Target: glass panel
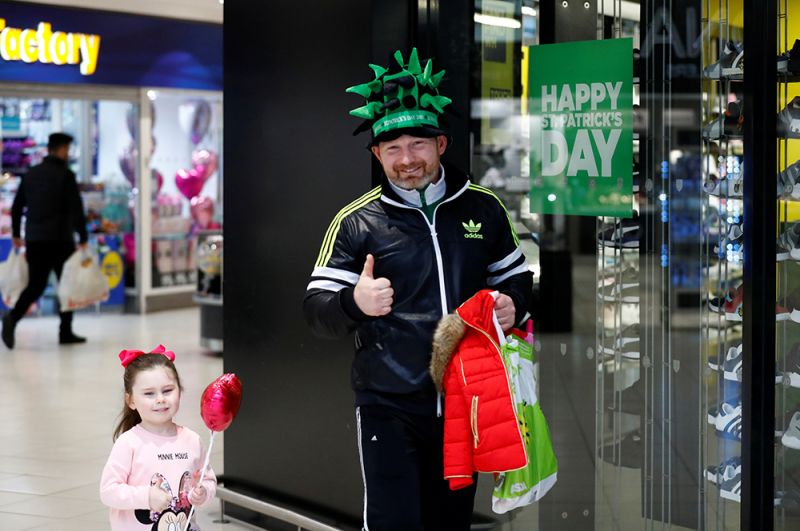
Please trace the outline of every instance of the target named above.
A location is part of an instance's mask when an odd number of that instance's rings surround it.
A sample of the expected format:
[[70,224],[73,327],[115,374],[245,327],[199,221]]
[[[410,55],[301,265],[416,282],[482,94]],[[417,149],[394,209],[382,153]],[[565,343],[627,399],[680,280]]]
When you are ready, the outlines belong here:
[[152,211],[152,287],[191,285],[196,283],[195,252],[198,234],[202,231],[220,230],[222,218],[222,162],[219,158],[222,151],[222,94],[211,96],[177,92],[150,90],[148,94],[153,103],[153,154],[151,160],[151,170],[154,177],[154,201]]
[[777,368],[776,383],[783,384],[776,387],[776,436],[775,497],[776,503],[775,530],[785,531],[800,528],[800,326],[796,308],[800,305],[797,296],[800,280],[797,269],[800,251],[795,251],[800,218],[800,184],[797,179],[797,169],[800,164],[800,144],[789,138],[797,138],[791,123],[791,103],[795,97],[800,96],[800,68],[793,64],[791,58],[796,56],[795,38],[800,37],[800,1],[778,1],[778,52],[787,63],[779,62],[778,93],[778,204],[777,284],[778,312],[788,312],[788,318],[778,323],[776,331],[776,362]]
[[[720,529],[739,529],[741,476],[741,375],[736,366],[742,332],[736,288],[742,283],[742,144],[737,120],[715,133],[712,126],[741,95],[741,76],[728,69],[724,79],[702,69],[718,64],[727,40],[742,42],[742,2],[698,2],[601,2],[595,31],[601,38],[632,38],[634,74],[633,219],[529,213],[529,184],[542,170],[529,168],[531,143],[542,124],[528,115],[528,46],[537,44],[538,2],[475,1],[475,70],[471,119],[473,181],[494,190],[504,200],[521,238],[523,251],[537,277],[534,313],[539,400],[548,422],[559,463],[558,483],[539,502],[502,516],[493,515],[501,529]],[[483,502],[479,491],[479,510],[491,515]]]
[[[138,117],[133,103],[118,101],[104,101],[0,97],[0,116],[2,120],[2,179],[0,183],[0,256],[5,258],[11,246],[11,220],[10,211],[20,180],[30,167],[40,163],[47,154],[48,134],[61,131],[73,136],[68,163],[76,175],[87,219],[90,248],[96,255],[109,281],[110,298],[100,306],[122,308],[125,285],[134,286],[134,232],[132,216],[138,157],[133,139]],[[34,310],[47,315],[55,311],[55,294],[52,288],[46,291]]]

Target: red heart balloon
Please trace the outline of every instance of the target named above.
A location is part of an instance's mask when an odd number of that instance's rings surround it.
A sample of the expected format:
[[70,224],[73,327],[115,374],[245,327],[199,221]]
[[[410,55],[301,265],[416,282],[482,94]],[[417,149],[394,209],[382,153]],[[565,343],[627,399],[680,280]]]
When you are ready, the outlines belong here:
[[209,384],[203,393],[201,399],[201,417],[209,429],[216,432],[221,432],[228,428],[238,412],[241,403],[242,391],[242,384],[236,375],[232,373],[226,373]]
[[217,154],[213,150],[203,149],[193,151],[191,156],[192,166],[195,168],[203,167],[204,171],[203,179],[206,180],[217,170],[218,160]]
[[175,179],[176,186],[183,196],[190,200],[193,197],[199,195],[202,190],[205,180],[204,176],[206,172],[205,167],[199,166],[189,170],[181,169],[176,172]]

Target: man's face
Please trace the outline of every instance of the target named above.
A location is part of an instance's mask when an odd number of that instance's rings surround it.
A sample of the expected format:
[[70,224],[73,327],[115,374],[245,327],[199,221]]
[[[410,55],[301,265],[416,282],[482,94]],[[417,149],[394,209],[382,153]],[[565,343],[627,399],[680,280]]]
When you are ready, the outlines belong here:
[[50,152],[51,155],[68,162],[69,158],[70,144],[65,144],[52,149]]
[[371,150],[381,164],[389,180],[398,187],[408,190],[421,189],[429,184],[438,180],[439,176],[440,158],[447,146],[447,140],[445,136],[440,136],[433,138],[425,138],[403,135],[396,139],[384,142],[380,142],[378,146],[373,146]]

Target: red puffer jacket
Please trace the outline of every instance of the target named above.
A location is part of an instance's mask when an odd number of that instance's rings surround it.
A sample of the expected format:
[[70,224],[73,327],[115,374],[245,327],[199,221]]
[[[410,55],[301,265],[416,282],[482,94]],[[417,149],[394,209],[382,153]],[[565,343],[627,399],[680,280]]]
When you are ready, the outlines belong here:
[[494,318],[494,296],[490,290],[481,290],[457,309],[456,313],[445,316],[440,322],[434,336],[431,370],[432,377],[439,391],[445,393],[444,428],[444,476],[453,491],[471,485],[473,472],[504,472],[525,467],[528,461],[525,444],[519,426],[507,374],[500,350],[498,333],[502,333]]

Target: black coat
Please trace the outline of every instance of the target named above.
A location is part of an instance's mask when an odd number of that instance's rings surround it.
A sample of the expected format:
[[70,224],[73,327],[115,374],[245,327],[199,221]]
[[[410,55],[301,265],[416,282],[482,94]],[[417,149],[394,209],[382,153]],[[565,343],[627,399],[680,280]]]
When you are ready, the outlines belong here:
[[42,163],[32,167],[22,179],[11,209],[13,237],[19,238],[21,233],[21,220],[24,212],[26,220],[25,227],[25,240],[33,242],[48,241],[74,241],[74,232],[79,233],[80,243],[86,243],[87,237],[86,224],[82,201],[78,188],[75,175],[69,168],[66,162],[54,156],[46,156]]

